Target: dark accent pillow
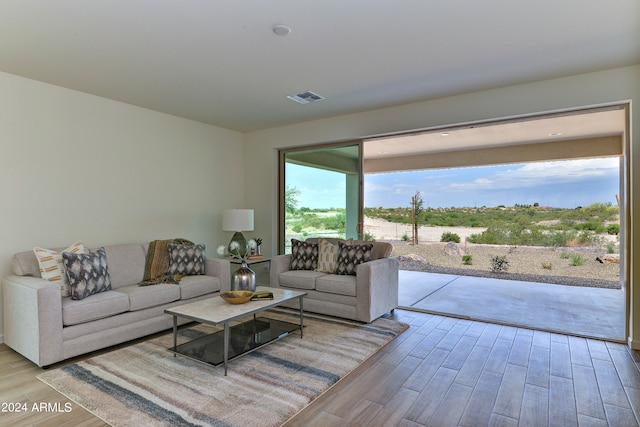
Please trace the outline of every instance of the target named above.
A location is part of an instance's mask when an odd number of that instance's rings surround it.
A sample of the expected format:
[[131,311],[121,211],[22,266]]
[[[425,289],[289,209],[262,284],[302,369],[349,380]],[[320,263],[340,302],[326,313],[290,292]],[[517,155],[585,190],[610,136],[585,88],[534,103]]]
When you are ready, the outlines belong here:
[[172,275],[188,276],[195,275],[205,275],[205,245],[181,245],[171,243],[167,245],[169,254],[169,274]]
[[292,254],[289,269],[292,270],[314,270],[317,268],[318,260],[318,244],[300,241],[296,239],[291,239],[291,248]]
[[95,252],[89,253],[82,253],[63,252],[62,255],[71,292],[72,299],[76,300],[80,300],[94,294],[110,290],[111,286],[105,249],[102,247]]
[[336,274],[341,275],[356,275],[356,266],[371,260],[371,255],[373,244],[358,244],[350,245],[343,242],[338,242],[339,247],[336,271]]

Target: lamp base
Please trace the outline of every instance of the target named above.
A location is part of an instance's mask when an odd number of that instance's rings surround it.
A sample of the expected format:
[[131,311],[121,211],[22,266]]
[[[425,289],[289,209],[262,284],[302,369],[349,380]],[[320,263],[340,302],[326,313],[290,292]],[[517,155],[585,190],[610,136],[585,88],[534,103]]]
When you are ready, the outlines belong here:
[[241,232],[235,232],[229,243],[228,248],[229,253],[234,253],[231,246],[232,242],[237,242],[239,245],[238,252],[240,256],[245,256],[247,251],[247,241]]

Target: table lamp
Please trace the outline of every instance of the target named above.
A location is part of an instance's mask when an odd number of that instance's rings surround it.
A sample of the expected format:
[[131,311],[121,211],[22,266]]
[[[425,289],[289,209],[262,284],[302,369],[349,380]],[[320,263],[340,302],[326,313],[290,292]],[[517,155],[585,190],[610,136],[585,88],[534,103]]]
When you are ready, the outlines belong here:
[[247,249],[247,241],[241,231],[254,231],[254,209],[228,209],[223,212],[223,231],[233,231],[235,232],[229,243],[228,249],[231,253],[231,242],[237,242],[240,246],[238,251],[241,256],[245,256]]

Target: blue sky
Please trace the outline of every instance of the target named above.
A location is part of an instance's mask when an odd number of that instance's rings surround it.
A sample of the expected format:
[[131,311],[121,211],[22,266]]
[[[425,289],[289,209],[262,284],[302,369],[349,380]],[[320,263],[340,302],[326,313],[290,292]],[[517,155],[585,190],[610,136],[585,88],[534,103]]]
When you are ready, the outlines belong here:
[[[450,169],[365,175],[364,188],[365,207],[409,207],[412,195],[419,190],[427,207],[492,206],[536,203],[563,208],[573,208],[598,202],[616,204],[615,195],[619,193],[619,158],[600,158],[568,161],[540,162],[525,164]],[[298,207],[321,208],[342,207],[345,199],[344,176],[338,173],[312,169],[293,165],[287,165],[287,183],[296,182],[295,186],[300,190]]]

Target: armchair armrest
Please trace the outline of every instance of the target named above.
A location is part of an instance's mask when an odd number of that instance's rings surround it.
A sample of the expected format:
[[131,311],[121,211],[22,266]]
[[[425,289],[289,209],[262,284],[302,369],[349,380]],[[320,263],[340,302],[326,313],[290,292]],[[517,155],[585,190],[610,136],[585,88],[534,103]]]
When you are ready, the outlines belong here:
[[[387,312],[394,309],[398,306],[398,281],[399,263],[396,258],[384,258],[364,263],[357,266],[356,275],[356,294],[358,299],[357,314],[358,319],[363,321],[370,322]],[[360,301],[360,298],[366,298],[366,301]]]
[[277,255],[271,259],[270,270],[270,286],[273,287],[279,288],[279,276],[280,274],[289,270],[291,259],[291,254],[285,255]]
[[206,275],[216,277],[220,279],[221,287],[221,292],[229,291],[231,286],[230,263],[227,259],[211,258],[205,258],[205,271]]
[[25,276],[7,276],[3,281],[4,338],[7,345],[40,366],[47,366],[63,359],[62,312],[62,304],[59,286],[41,278]]

